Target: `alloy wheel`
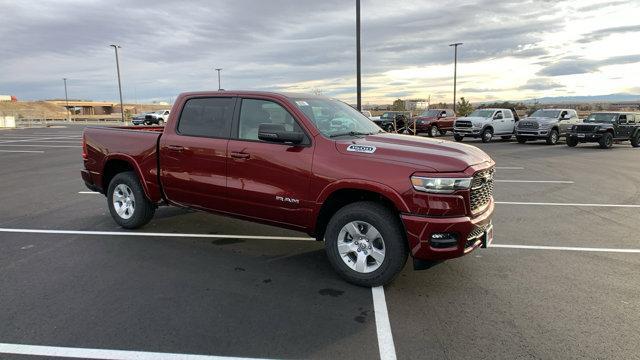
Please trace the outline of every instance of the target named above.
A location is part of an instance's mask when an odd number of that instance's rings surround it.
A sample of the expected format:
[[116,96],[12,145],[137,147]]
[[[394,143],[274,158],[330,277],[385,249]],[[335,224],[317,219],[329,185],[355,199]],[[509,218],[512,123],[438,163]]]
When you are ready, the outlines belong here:
[[378,269],[384,261],[386,248],[385,247],[383,238],[377,229],[369,223],[361,221],[351,221],[345,225],[339,232],[337,246],[341,258],[346,265],[353,270],[359,273],[370,273]]

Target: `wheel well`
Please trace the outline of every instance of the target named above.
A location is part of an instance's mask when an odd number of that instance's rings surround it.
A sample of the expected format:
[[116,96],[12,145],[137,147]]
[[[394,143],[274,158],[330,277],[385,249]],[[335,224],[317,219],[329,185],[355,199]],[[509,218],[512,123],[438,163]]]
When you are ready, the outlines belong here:
[[484,132],[486,129],[490,129],[493,133],[494,130],[492,126],[493,125],[486,125],[483,129]]
[[314,235],[319,242],[324,238],[324,234],[329,221],[333,215],[341,208],[349,204],[360,201],[371,201],[381,204],[397,214],[398,211],[393,202],[386,197],[375,192],[357,189],[341,189],[332,193],[324,202],[319,212],[315,228]]
[[132,166],[127,161],[116,159],[110,160],[105,164],[103,174],[103,192],[106,194],[110,183],[114,176],[122,172],[130,171],[134,170]]

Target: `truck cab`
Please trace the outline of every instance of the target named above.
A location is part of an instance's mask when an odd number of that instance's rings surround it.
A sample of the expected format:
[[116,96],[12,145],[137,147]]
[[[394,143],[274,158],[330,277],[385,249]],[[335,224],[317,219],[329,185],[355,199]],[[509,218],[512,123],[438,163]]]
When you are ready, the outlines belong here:
[[555,145],[561,137],[565,137],[572,126],[580,122],[576,111],[572,109],[540,109],[535,111],[532,115],[518,122],[516,129],[516,136],[518,143],[526,143],[527,141],[544,139],[548,145]]
[[567,146],[574,147],[580,143],[597,142],[602,149],[608,149],[612,147],[615,141],[629,141],[633,147],[640,147],[640,113],[624,112],[596,112],[590,114],[581,124],[573,125],[570,129],[567,136]]
[[484,109],[478,109],[474,111],[467,117],[461,117],[456,120],[454,124],[454,139],[459,142],[466,137],[479,138],[484,142],[490,142],[494,136],[498,136],[506,140],[511,138],[514,132],[516,121],[518,121],[518,116],[512,109],[492,108],[486,108]]

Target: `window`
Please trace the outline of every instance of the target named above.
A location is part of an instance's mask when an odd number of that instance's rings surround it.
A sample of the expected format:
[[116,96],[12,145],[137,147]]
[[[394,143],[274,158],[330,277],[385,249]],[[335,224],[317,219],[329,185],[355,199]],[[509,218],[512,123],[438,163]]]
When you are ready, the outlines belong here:
[[577,112],[574,110],[570,110],[570,118],[573,119],[577,119],[578,117]]
[[627,122],[627,115],[621,115],[620,114],[618,123],[621,124],[626,124]]
[[636,122],[636,116],[631,114],[629,114],[628,117],[628,123],[632,123],[632,124]]
[[188,100],[182,111],[178,125],[178,133],[182,135],[223,138],[229,137],[231,121],[232,121],[235,99],[233,98],[219,98],[196,98]]
[[494,115],[494,119],[502,119],[504,118],[502,112],[503,111],[497,111]]
[[454,110],[448,110],[447,108],[446,112],[446,116],[449,117],[454,117],[455,115],[453,111]]
[[[360,137],[365,135],[378,133],[383,131],[377,125],[352,107],[338,100],[325,98],[296,98],[291,100],[309,119],[325,137],[333,138],[344,137]],[[398,112],[388,112],[384,114],[398,114]]]
[[513,118],[512,112],[510,110],[506,110],[505,113],[505,117],[506,119],[510,119]]
[[238,138],[248,140],[258,140],[258,129],[260,124],[281,124],[286,131],[302,132],[301,128],[288,111],[278,104],[271,101],[252,99],[243,99],[240,113],[239,124],[239,131]]

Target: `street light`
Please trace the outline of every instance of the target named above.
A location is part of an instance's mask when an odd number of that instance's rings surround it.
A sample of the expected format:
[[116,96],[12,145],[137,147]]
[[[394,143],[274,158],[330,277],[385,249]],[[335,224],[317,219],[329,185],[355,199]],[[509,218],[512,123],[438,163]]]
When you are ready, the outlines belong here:
[[458,46],[464,44],[460,42],[457,43],[449,44],[449,46],[453,46],[454,48],[454,84],[453,105],[453,111],[455,114],[456,104],[456,92],[457,72],[457,48]]
[[69,107],[68,95],[67,90],[67,78],[63,78],[65,91],[65,97],[67,113],[67,120],[70,121],[71,121]]
[[360,111],[362,110],[361,97],[361,55],[360,32],[360,0],[356,0],[356,47],[357,75],[357,110]]
[[215,68],[215,71],[217,71],[218,79],[218,90],[219,92],[222,88],[221,87],[221,80],[220,73],[222,69],[223,68]]
[[123,123],[125,122],[124,111],[122,94],[121,81],[118,52],[118,48],[121,48],[121,46],[114,44],[109,45],[114,48],[115,52],[116,63],[117,69],[118,84],[120,101],[121,109],[121,118]]

